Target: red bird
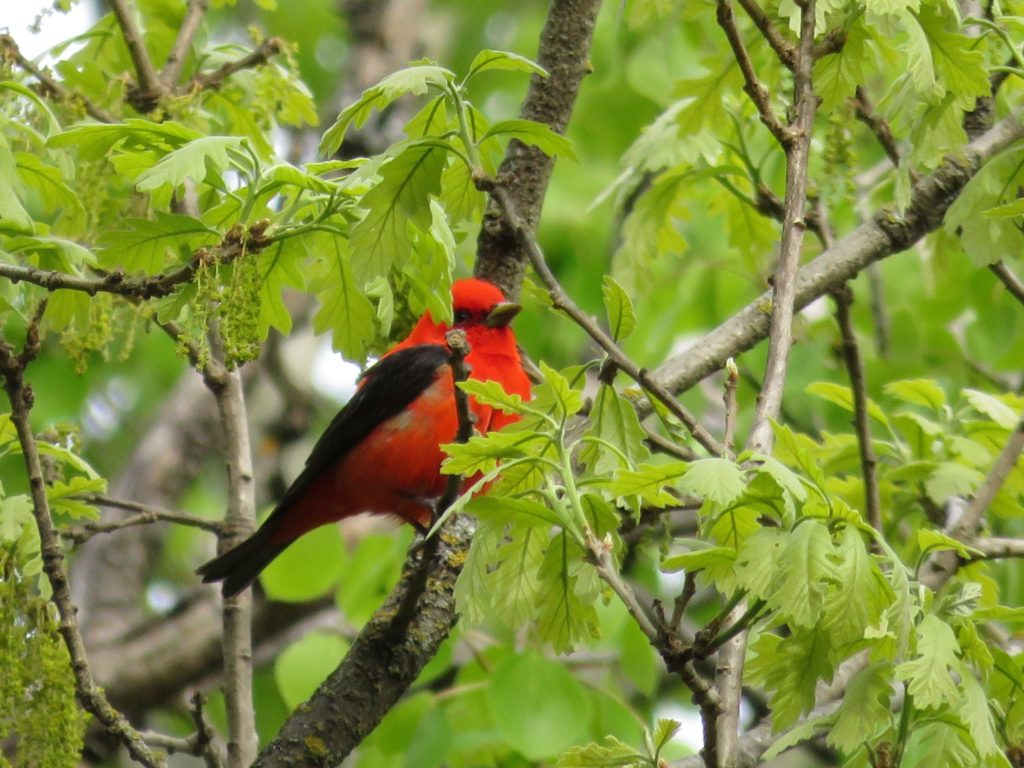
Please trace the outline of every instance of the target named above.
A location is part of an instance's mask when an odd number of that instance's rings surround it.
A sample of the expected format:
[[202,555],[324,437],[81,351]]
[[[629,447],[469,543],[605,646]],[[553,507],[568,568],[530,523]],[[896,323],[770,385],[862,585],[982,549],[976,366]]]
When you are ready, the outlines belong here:
[[[427,313],[419,321],[410,334],[363,374],[358,391],[333,420],[315,446],[303,470],[256,533],[236,547],[197,569],[204,582],[222,581],[226,598],[244,590],[277,555],[304,533],[322,525],[363,512],[391,514],[422,528],[430,521],[433,501],[442,495],[447,479],[439,472],[444,455],[438,446],[454,441],[458,425],[454,396],[454,385],[445,338],[450,326],[435,322]],[[491,283],[477,279],[463,279],[452,285],[454,328],[464,330],[471,349],[466,359],[471,379],[498,381],[507,392],[529,398],[529,385],[509,323],[522,307],[506,301],[501,291]],[[469,400],[476,419],[475,428],[482,433],[501,427],[519,418]]]

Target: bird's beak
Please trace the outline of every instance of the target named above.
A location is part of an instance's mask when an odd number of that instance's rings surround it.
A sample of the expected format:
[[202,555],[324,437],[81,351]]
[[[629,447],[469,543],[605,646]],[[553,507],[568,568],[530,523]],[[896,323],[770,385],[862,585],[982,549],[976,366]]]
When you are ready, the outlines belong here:
[[485,325],[490,328],[495,328],[506,327],[518,313],[522,310],[522,306],[516,303],[510,302],[504,302],[496,305],[489,313],[485,319]]

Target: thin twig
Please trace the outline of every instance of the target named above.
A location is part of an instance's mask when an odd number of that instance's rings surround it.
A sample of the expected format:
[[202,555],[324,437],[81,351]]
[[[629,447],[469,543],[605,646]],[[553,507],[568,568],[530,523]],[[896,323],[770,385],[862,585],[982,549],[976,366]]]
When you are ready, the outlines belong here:
[[889,124],[874,113],[873,106],[863,86],[857,86],[854,97],[852,99],[856,118],[865,124],[875,137],[894,166],[899,167],[901,160],[900,154]]
[[999,261],[989,265],[989,269],[996,275],[1010,293],[1022,304],[1024,304],[1024,283],[1003,261]]
[[229,62],[210,72],[197,75],[184,87],[184,91],[214,89],[221,87],[226,79],[238,71],[259,66],[268,62],[270,58],[280,52],[283,46],[281,39],[276,37],[272,37],[265,40],[254,50],[249,54],[238,60]]
[[14,283],[25,282],[53,291],[58,290],[70,290],[83,292],[93,296],[100,292],[141,299],[158,298],[170,295],[179,285],[192,281],[198,266],[198,259],[194,259],[186,265],[170,272],[150,277],[138,278],[127,278],[122,272],[112,272],[100,278],[89,278],[58,271],[11,264],[0,264],[0,276]]
[[866,270],[869,292],[869,302],[874,328],[875,346],[878,356],[884,359],[888,356],[890,340],[890,322],[885,300],[884,287],[880,265],[873,263]]
[[758,112],[760,119],[784,149],[795,139],[790,130],[781,123],[772,106],[769,92],[757,77],[756,71],[737,28],[732,6],[730,0],[718,0],[716,17],[726,36],[744,78],[744,88]]
[[832,293],[836,304],[836,320],[841,334],[841,347],[852,389],[854,414],[854,425],[857,435],[864,488],[868,523],[877,531],[882,532],[881,506],[879,490],[875,474],[877,462],[870,433],[865,377],[851,318],[850,308],[853,301],[853,294],[848,285]]
[[739,376],[739,370],[731,357],[726,364],[725,388],[723,398],[725,409],[725,422],[724,447],[727,455],[734,456],[735,432],[738,408],[736,395]]
[[479,176],[475,179],[479,188],[490,193],[492,200],[498,205],[509,227],[522,241],[526,248],[532,266],[547,288],[553,306],[569,316],[598,343],[608,356],[611,362],[664,405],[690,432],[698,443],[714,456],[721,456],[724,450],[719,443],[675,397],[657,383],[647,370],[639,366],[628,357],[611,337],[589,316],[584,313],[567,294],[550,269],[540,248],[527,225],[523,222],[507,192],[501,184],[487,177]]
[[195,691],[190,700],[189,713],[197,730],[193,735],[195,754],[202,756],[208,768],[223,768],[224,760],[216,745],[215,733],[211,725],[207,722],[204,712],[205,699],[201,692]]
[[24,350],[17,355],[7,342],[0,340],[0,369],[11,406],[11,418],[14,423],[26,465],[34,515],[39,535],[43,567],[52,587],[52,599],[60,616],[59,629],[69,653],[78,698],[84,708],[100,722],[109,734],[123,744],[133,759],[151,768],[159,768],[165,765],[164,755],[151,751],[140,734],[109,702],[101,689],[96,686],[92,676],[85,647],[77,624],[76,609],[72,601],[59,537],[52,521],[42,466],[29,415],[34,399],[33,391],[24,381],[24,369],[38,353],[40,345],[39,326],[44,302],[29,325]]
[[[449,362],[452,372],[454,387],[454,395],[458,425],[454,442],[465,443],[473,436],[474,417],[470,410],[468,395],[457,384],[466,380],[470,373],[465,361],[471,350],[465,333],[460,330],[451,330],[446,335],[446,342],[449,352]],[[436,504],[433,513],[433,523],[437,522],[454,502],[461,491],[463,480],[462,475],[450,475],[447,480],[444,492]]]
[[219,534],[223,526],[217,521],[186,513],[158,508],[143,503],[110,497],[100,494],[82,494],[74,497],[88,503],[137,512],[137,514],[114,521],[93,521],[62,530],[61,535],[76,545],[80,545],[97,534],[108,533],[130,527],[162,521],[198,528]]
[[135,68],[138,80],[138,87],[129,91],[129,102],[136,108],[145,113],[152,111],[161,97],[166,93],[145,46],[141,31],[137,24],[128,0],[107,0],[121,30],[123,39]]
[[645,441],[651,449],[680,459],[684,461],[692,461],[698,458],[697,454],[687,447],[678,444],[666,438],[651,428],[644,425],[642,425],[646,435]]
[[187,10],[181,26],[161,73],[161,80],[167,89],[174,89],[180,77],[188,51],[198,31],[209,4],[209,0],[188,0]]
[[0,49],[13,59],[17,66],[38,80],[44,91],[50,94],[59,101],[71,103],[76,102],[80,103],[85,112],[99,122],[108,123],[117,122],[117,118],[110,113],[95,105],[82,94],[68,90],[23,55],[12,36],[0,34]]
[[757,4],[756,0],[737,0],[774,51],[782,64],[792,71],[796,65],[796,49],[782,34],[761,7]]

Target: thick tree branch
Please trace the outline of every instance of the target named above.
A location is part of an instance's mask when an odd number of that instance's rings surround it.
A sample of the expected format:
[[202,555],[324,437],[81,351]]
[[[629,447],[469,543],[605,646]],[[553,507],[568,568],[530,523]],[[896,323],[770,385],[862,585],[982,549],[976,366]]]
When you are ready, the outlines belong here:
[[792,71],[796,66],[796,49],[783,35],[764,10],[758,4],[756,0],[738,0],[739,3],[777,55],[782,64]]
[[159,100],[166,92],[146,48],[142,34],[134,16],[134,12],[128,0],[107,0],[121,30],[123,39],[135,68],[138,81],[136,86],[129,90],[128,100],[130,104],[141,112],[148,113],[155,108]]
[[75,680],[76,694],[82,706],[98,720],[110,735],[122,743],[134,759],[151,768],[165,765],[163,754],[154,753],[123,715],[112,706],[101,689],[95,685],[88,661],[85,646],[78,628],[75,605],[72,601],[59,536],[52,522],[42,466],[29,416],[34,400],[33,390],[24,381],[24,368],[38,353],[40,342],[38,325],[42,312],[42,305],[29,326],[25,349],[18,355],[6,341],[0,341],[0,370],[11,406],[11,417],[16,429],[27,471],[34,515],[39,536],[43,567],[52,587],[52,599],[60,616],[59,629],[68,651]]
[[[552,0],[541,37],[537,60],[550,74],[546,79],[533,75],[521,112],[522,118],[544,123],[559,133],[565,133],[582,79],[590,70],[589,51],[600,0]],[[508,297],[518,296],[528,256],[526,245],[510,227],[509,221],[493,206],[489,206],[479,236],[475,274],[503,287]],[[539,219],[554,160],[538,149],[514,140],[509,144],[506,156],[498,171],[499,182],[509,193],[515,208],[532,231]]]
[[970,545],[984,554],[985,559],[1024,558],[1024,539],[996,537],[988,537],[974,540]]
[[[799,310],[845,283],[875,261],[903,251],[940,225],[947,210],[966,184],[982,166],[1024,135],[1024,125],[1015,114],[1005,119],[953,156],[949,157],[934,171],[914,185],[909,206],[901,216],[889,208],[885,208],[798,271],[794,307]],[[721,368],[729,357],[734,357],[754,346],[768,335],[769,323],[764,307],[771,306],[771,293],[764,293],[693,345],[689,350],[666,361],[655,373],[655,378],[673,392],[685,391],[707,376]]]

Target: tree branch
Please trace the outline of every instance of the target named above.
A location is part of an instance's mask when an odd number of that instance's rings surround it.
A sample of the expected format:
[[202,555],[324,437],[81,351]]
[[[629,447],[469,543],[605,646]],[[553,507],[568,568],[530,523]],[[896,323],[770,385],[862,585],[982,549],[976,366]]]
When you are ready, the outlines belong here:
[[792,72],[796,66],[796,49],[782,34],[755,0],[737,0],[774,51],[783,65]]
[[871,438],[867,405],[866,383],[850,313],[850,308],[853,302],[853,294],[849,286],[844,286],[832,293],[836,306],[836,319],[840,330],[842,351],[849,377],[853,396],[854,424],[857,434],[865,496],[868,523],[878,531],[882,532],[881,506],[878,486],[876,481],[875,470],[877,462]]
[[15,426],[25,462],[31,495],[33,511],[39,536],[43,567],[52,587],[52,599],[60,616],[59,629],[70,656],[77,696],[82,706],[98,720],[110,735],[122,743],[134,759],[151,768],[158,768],[165,764],[163,756],[150,750],[140,734],[109,702],[101,689],[96,686],[89,665],[84,643],[78,628],[76,610],[72,600],[59,537],[52,521],[42,466],[29,416],[34,400],[33,390],[24,382],[24,369],[39,351],[40,340],[38,325],[43,309],[42,304],[29,326],[24,350],[18,355],[6,341],[0,341],[0,370],[12,409],[11,418]]
[[[600,0],[552,0],[541,36],[537,61],[550,74],[546,79],[533,75],[521,112],[522,118],[544,123],[559,133],[564,133],[573,109],[582,79],[591,69],[589,58],[590,45]],[[510,228],[510,224],[497,208],[491,204],[486,212],[478,240],[478,253],[474,273],[502,287],[510,298],[518,296],[526,262],[529,258],[526,245]],[[512,140],[496,177],[507,191],[527,227],[533,230],[539,219],[554,160],[540,150]]]
[[188,51],[198,31],[209,4],[209,0],[188,0],[187,10],[181,26],[161,73],[160,78],[166,88],[174,89],[180,77]]
[[114,498],[101,494],[83,494],[75,497],[88,503],[136,512],[139,514],[111,521],[91,521],[77,526],[64,529],[60,534],[76,545],[83,543],[97,534],[108,533],[135,526],[149,524],[160,521],[194,527],[220,534],[222,527],[219,522],[187,513],[163,509],[138,502]]
[[135,68],[138,80],[137,85],[129,90],[128,101],[135,108],[144,113],[152,112],[159,100],[166,92],[146,49],[141,31],[137,24],[128,0],[107,0],[121,30],[123,39]]
[[974,540],[970,545],[984,553],[985,559],[1024,558],[1024,539],[1014,538],[988,537]]
[[203,90],[219,88],[227,78],[241,70],[260,66],[268,62],[270,58],[280,52],[282,48],[282,41],[276,37],[270,37],[265,40],[252,52],[239,60],[227,63],[210,72],[196,75],[185,87],[185,91],[197,89]]
[[856,118],[866,125],[883,149],[886,155],[894,166],[898,167],[902,163],[896,141],[888,124],[885,120],[876,116],[869,98],[863,86],[858,86],[852,99]]
[[1022,304],[1024,304],[1024,283],[1003,261],[999,261],[989,265],[989,269],[993,272],[1015,299]]
[[[204,380],[215,398],[224,438],[228,486],[228,507],[219,541],[219,551],[223,552],[239,544],[253,532],[256,518],[252,460],[244,395],[240,373],[235,370],[224,372],[223,377],[215,379],[203,372]],[[228,768],[241,768],[249,766],[255,758],[258,746],[252,695],[252,595],[250,590],[243,590],[240,594],[225,599],[223,605],[224,686],[228,726]],[[224,367],[224,355],[218,327],[214,325],[210,332],[211,359],[220,367]]]
[[[1024,135],[1024,127],[1017,114],[1007,118],[948,158],[934,171],[915,183],[909,205],[902,215],[886,207],[798,271],[793,308],[799,310],[848,281],[871,263],[904,250],[940,225],[945,213],[966,184],[983,165]],[[768,335],[768,318],[764,311],[771,301],[771,293],[765,293],[743,308],[680,355],[672,357],[656,370],[654,378],[672,392],[685,391],[710,374],[721,369],[727,359],[751,348]]]
[[794,138],[789,130],[781,122],[772,108],[770,94],[767,89],[759,80],[752,62],[736,25],[735,18],[730,0],[718,0],[716,18],[724,32],[744,78],[744,89],[754,105],[762,122],[769,130],[781,146],[786,147]]

